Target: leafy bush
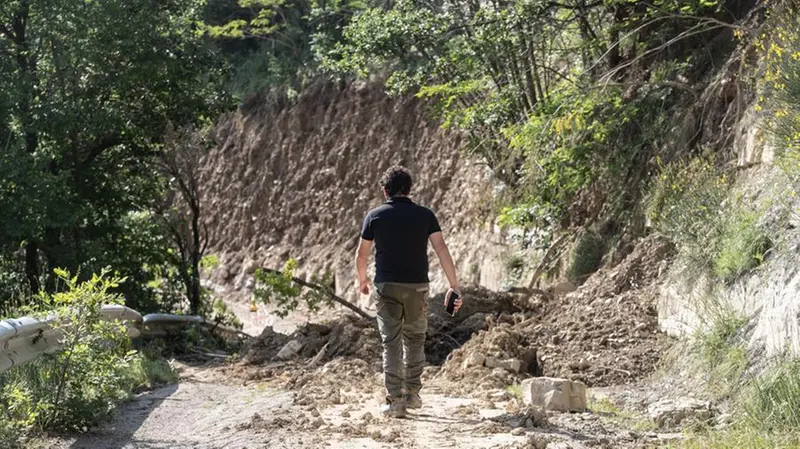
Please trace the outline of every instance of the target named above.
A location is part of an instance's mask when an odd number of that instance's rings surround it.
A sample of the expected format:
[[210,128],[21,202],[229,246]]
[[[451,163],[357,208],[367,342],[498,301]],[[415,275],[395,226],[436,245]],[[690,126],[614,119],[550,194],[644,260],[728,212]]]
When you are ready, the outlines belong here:
[[719,174],[711,162],[698,158],[683,162],[677,162],[664,167],[652,188],[648,198],[647,213],[656,230],[670,239],[679,247],[682,260],[688,270],[697,273],[708,271],[725,281],[731,281],[762,263],[766,252],[773,246],[765,228],[759,223],[759,215],[740,199],[729,198],[728,192],[730,183],[725,174]]
[[127,381],[127,390],[134,391],[146,390],[160,385],[178,382],[178,375],[170,363],[162,358],[157,354],[148,354],[144,352],[139,352],[133,357],[130,365],[130,369],[126,371]]
[[306,306],[309,312],[316,313],[324,306],[333,306],[331,298],[333,279],[333,274],[329,270],[322,275],[313,274],[308,284],[318,288],[310,288],[295,281],[294,274],[298,266],[297,261],[289,258],[280,272],[274,272],[261,269],[256,270],[255,275],[256,285],[254,289],[254,297],[262,303],[276,305],[275,313],[281,317],[285,317],[300,306],[301,302]]
[[122,304],[122,297],[110,292],[119,286],[120,279],[106,278],[107,272],[93,276],[88,281],[80,282],[63,271],[57,270],[57,275],[65,287],[63,291],[50,295],[43,294],[37,301],[39,313],[57,316],[59,324],[61,351],[54,354],[43,355],[33,362],[13,368],[0,376],[0,413],[4,418],[0,427],[0,438],[3,433],[17,435],[21,432],[54,428],[68,430],[84,430],[107,417],[119,402],[127,398],[131,390],[151,383],[150,378],[168,378],[161,364],[132,351],[126,329],[120,322],[101,320],[100,311],[102,304]]
[[687,161],[675,162],[664,167],[655,181],[647,200],[647,214],[655,229],[675,243],[686,259],[696,265],[708,267],[709,261],[713,258],[709,244],[710,239],[717,233],[715,226],[718,220],[720,206],[727,195],[728,182],[725,176],[720,176],[710,161],[698,158]]
[[206,291],[203,291],[206,293],[200,312],[206,319],[221,325],[230,327],[241,330],[243,328],[243,324],[235,314],[222,299],[214,297],[215,298],[207,298],[211,295]]
[[768,128],[774,138],[774,143],[780,154],[779,163],[794,182],[796,194],[800,189],[800,6],[792,2],[783,2],[773,7],[769,23],[756,43],[764,60],[765,69],[763,78],[765,91],[756,109],[766,108],[767,115],[766,119]]

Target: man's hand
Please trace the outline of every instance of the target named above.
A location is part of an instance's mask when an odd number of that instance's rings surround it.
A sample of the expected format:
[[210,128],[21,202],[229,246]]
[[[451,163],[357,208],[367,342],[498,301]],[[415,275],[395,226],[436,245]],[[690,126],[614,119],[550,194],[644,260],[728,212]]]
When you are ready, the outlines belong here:
[[457,313],[463,304],[463,297],[458,290],[458,287],[451,287],[445,295],[443,305],[447,307],[447,299],[450,295],[451,292],[455,292],[460,297],[455,301],[454,314]]
[[362,238],[358,246],[356,253],[356,269],[359,282],[359,292],[365,295],[369,295],[370,289],[369,281],[367,275],[367,258],[371,251],[373,246],[373,241],[364,239]]
[[363,279],[359,281],[359,290],[361,294],[365,295],[369,295],[370,293],[370,287],[369,282],[367,279]]

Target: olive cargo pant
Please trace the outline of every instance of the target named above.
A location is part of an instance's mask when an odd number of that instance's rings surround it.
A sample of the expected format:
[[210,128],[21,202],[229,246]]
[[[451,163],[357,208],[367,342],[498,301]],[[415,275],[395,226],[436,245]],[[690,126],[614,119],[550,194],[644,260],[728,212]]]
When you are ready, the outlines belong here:
[[375,285],[374,298],[377,305],[377,319],[383,347],[383,365],[385,386],[390,397],[399,397],[406,393],[418,393],[422,387],[421,378],[425,360],[424,345],[427,328],[427,313],[426,308],[429,288],[428,284],[380,283]]

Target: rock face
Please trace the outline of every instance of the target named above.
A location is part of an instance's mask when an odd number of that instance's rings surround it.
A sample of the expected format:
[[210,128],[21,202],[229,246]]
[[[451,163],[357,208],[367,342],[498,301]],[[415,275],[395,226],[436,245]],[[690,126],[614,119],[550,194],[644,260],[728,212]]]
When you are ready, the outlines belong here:
[[706,422],[711,419],[713,414],[709,402],[699,400],[690,398],[682,398],[678,399],[664,399],[650,405],[647,411],[648,415],[660,429],[676,428],[685,421]]
[[[735,205],[736,198],[750,198],[752,210],[760,210],[758,225],[769,231],[769,236],[774,245],[758,268],[741,276],[731,283],[723,285],[707,275],[698,276],[690,282],[679,266],[672,266],[660,291],[657,307],[659,324],[662,330],[672,336],[681,337],[709,330],[708,324],[715,322],[707,315],[711,307],[728,309],[742,317],[748,317],[752,330],[748,334],[751,356],[758,355],[767,358],[789,354],[800,357],[800,294],[800,272],[797,255],[800,250],[800,213],[800,197],[794,197],[789,189],[790,183],[779,167],[759,165],[740,172],[736,186],[728,193]],[[722,304],[709,304],[709,298],[725,298]]]
[[585,412],[587,403],[586,394],[586,386],[581,382],[571,381],[566,379],[562,379],[545,377],[530,378],[522,382],[522,399],[525,404],[538,406],[550,411],[567,412]]

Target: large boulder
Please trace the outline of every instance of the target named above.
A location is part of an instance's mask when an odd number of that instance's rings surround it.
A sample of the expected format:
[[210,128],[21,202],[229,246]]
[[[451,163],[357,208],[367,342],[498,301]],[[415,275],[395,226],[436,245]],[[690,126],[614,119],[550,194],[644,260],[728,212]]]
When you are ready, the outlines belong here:
[[566,379],[543,377],[527,379],[522,382],[522,399],[525,404],[538,406],[550,411],[567,412],[584,412],[587,406],[586,387],[582,382],[572,381]]

